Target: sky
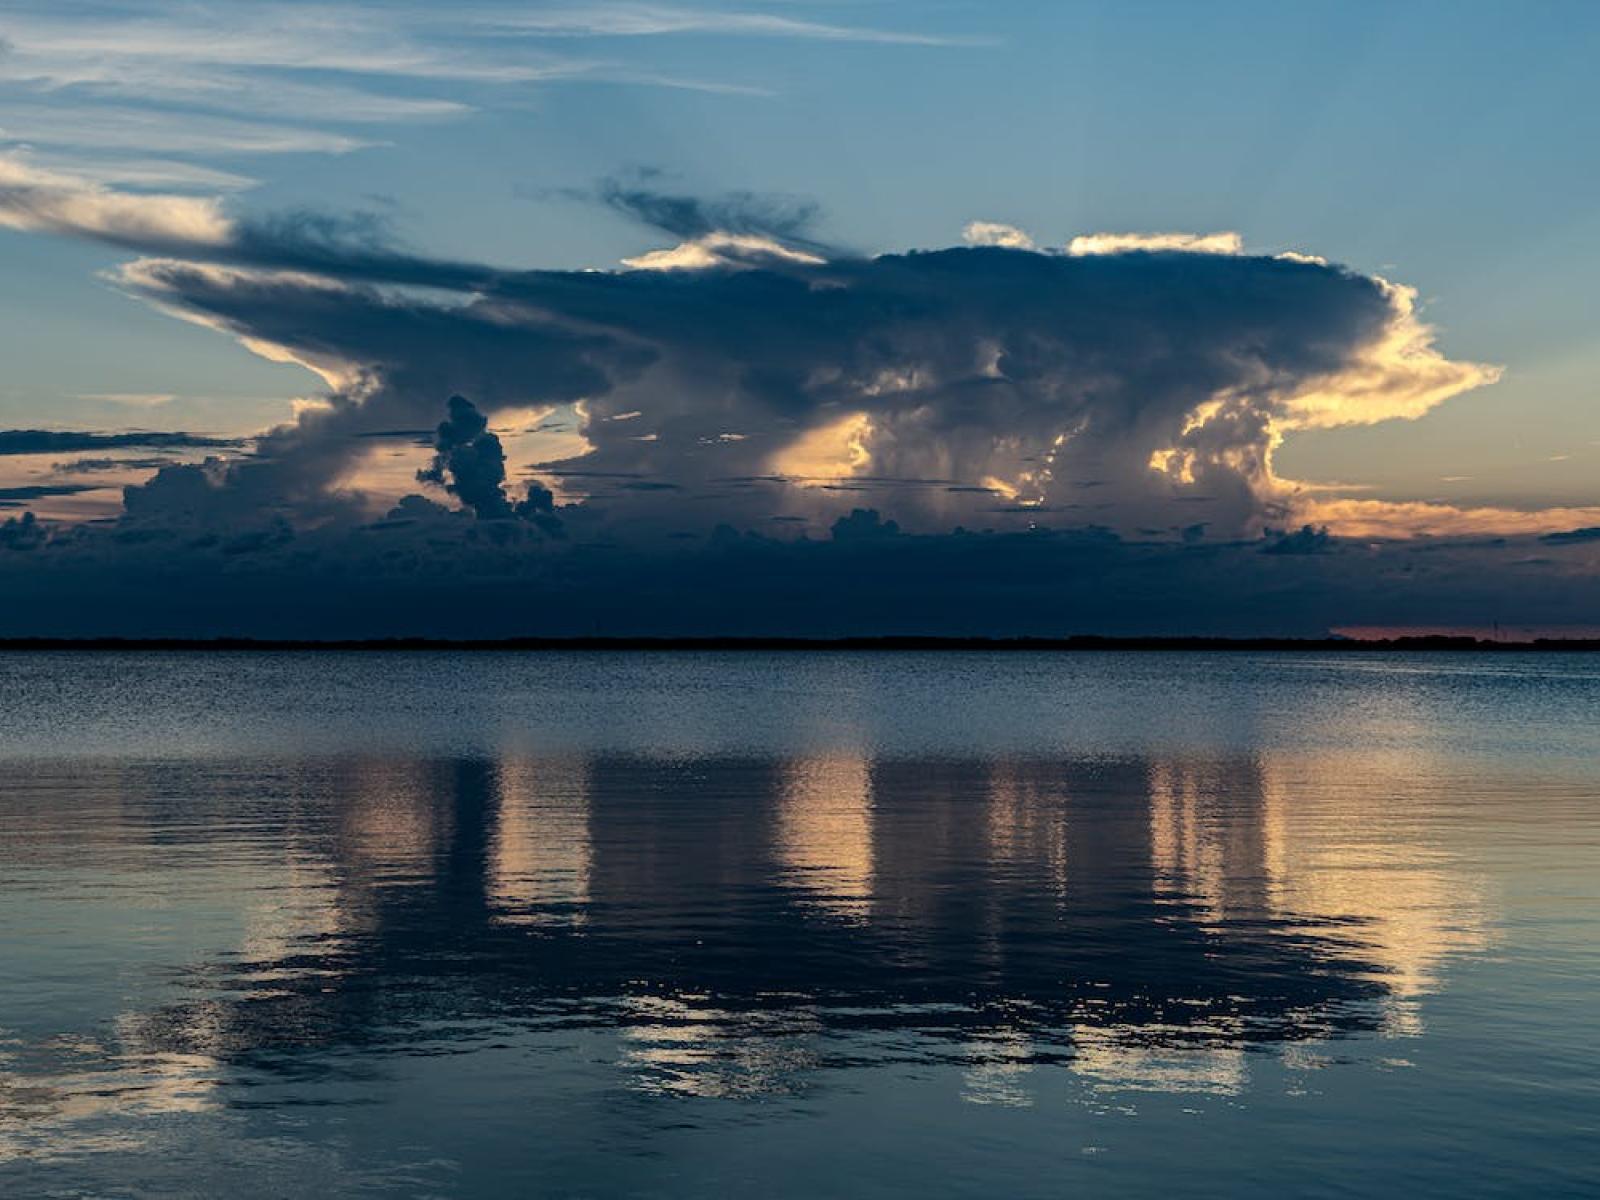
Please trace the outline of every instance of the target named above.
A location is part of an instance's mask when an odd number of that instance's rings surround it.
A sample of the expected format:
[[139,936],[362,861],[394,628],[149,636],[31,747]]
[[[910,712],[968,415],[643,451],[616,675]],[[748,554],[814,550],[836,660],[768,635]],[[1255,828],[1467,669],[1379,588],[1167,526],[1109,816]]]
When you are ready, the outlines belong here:
[[1069,632],[1321,632],[1335,628],[1516,626],[1555,632],[1600,624],[1600,425],[1590,283],[1597,257],[1600,12],[1585,4],[807,2],[693,6],[622,3],[19,3],[0,12],[0,576],[14,596],[0,633]]

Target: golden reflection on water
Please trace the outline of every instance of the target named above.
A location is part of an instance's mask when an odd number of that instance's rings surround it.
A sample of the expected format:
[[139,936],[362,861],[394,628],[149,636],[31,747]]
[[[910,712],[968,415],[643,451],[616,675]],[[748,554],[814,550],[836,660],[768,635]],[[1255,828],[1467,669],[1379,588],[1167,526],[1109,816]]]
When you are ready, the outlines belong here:
[[1418,999],[1438,985],[1438,972],[1448,956],[1484,950],[1489,942],[1490,913],[1484,884],[1442,838],[1437,808],[1443,798],[1418,788],[1418,778],[1439,778],[1443,764],[1423,764],[1406,755],[1367,755],[1356,773],[1346,756],[1310,756],[1287,761],[1264,757],[1234,764],[1164,762],[1151,765],[1151,834],[1158,889],[1197,898],[1214,923],[1268,916],[1293,923],[1307,932],[1350,943],[1378,968],[1390,993],[1392,1032],[1421,1032]]
[[1157,1030],[1083,1027],[1073,1033],[1075,1055],[1070,1068],[1098,1088],[1115,1091],[1132,1090],[1223,1095],[1236,1095],[1243,1091],[1247,1080],[1247,1057],[1242,1045],[1202,1045],[1148,1044]]
[[147,1052],[116,1035],[113,1046],[82,1038],[55,1038],[41,1045],[23,1048],[15,1038],[0,1044],[0,1163],[22,1159],[38,1161],[143,1148],[147,1123],[180,1115],[195,1115],[219,1110],[223,1067],[217,1059],[202,1053]]
[[970,1040],[962,1046],[968,1063],[963,1072],[961,1099],[967,1103],[1021,1108],[1033,1106],[1034,1098],[1028,1084],[1036,1068],[1032,1034],[1024,1027],[1003,1025],[978,1038]]
[[432,878],[441,842],[450,839],[450,808],[438,803],[437,783],[429,764],[391,759],[363,759],[349,763],[336,785],[338,792],[350,798],[344,810],[340,867],[373,883],[423,885]]
[[987,842],[990,859],[996,865],[1009,870],[1032,868],[1028,877],[1033,887],[1042,889],[1058,900],[1067,894],[1070,851],[1069,815],[1072,801],[1055,773],[1004,762],[996,765],[991,776],[988,801]]
[[1266,852],[1271,816],[1265,802],[1260,763],[1253,760],[1215,762],[1173,760],[1152,762],[1149,767],[1150,825],[1154,888],[1162,894],[1186,898],[1198,904],[1206,920],[1217,927],[1238,919],[1259,919],[1269,912]]
[[589,900],[593,852],[590,836],[589,771],[583,759],[510,756],[500,762],[495,773],[498,784],[498,808],[489,850],[487,892],[496,920],[511,924],[584,923]]
[[621,1033],[620,1067],[630,1078],[630,1088],[643,1093],[711,1098],[751,1098],[795,1093],[819,1066],[815,1042],[823,1027],[815,1010],[806,1005],[736,1012],[719,1007],[706,996],[668,996],[635,996],[626,998]]
[[[907,762],[836,753],[731,768],[737,794],[720,809],[697,803],[718,777],[711,765],[511,755],[494,764],[351,760],[285,785],[332,801],[285,803],[283,828],[267,831],[275,857],[233,880],[243,930],[225,953],[228,991],[186,1003],[179,1020],[151,1012],[120,1015],[104,1041],[9,1044],[0,1055],[0,1157],[100,1145],[82,1130],[116,1114],[130,1119],[102,1145],[126,1149],[139,1119],[207,1111],[238,1055],[275,1039],[324,1050],[349,1034],[339,994],[353,971],[382,976],[417,921],[428,940],[459,940],[464,956],[482,935],[571,938],[572,962],[587,970],[604,943],[627,967],[589,1000],[614,1006],[615,1068],[641,1093],[735,1099],[796,1093],[825,1071],[834,1015],[820,994],[773,995],[749,977],[750,996],[715,995],[651,973],[676,957],[625,957],[647,943],[701,949],[719,936],[759,938],[797,914],[808,945],[855,960],[843,984],[874,984],[886,953],[898,969],[934,979],[948,1008],[966,1004],[968,980],[937,981],[944,945],[976,946],[969,970],[1000,981],[1027,977],[1028,958],[1100,934],[1106,914],[1193,925],[1221,951],[1271,930],[1339,945],[1381,984],[1381,1033],[1423,1035],[1425,997],[1443,984],[1449,959],[1488,947],[1496,918],[1491,890],[1453,839],[1451,764],[1392,753],[1159,758],[1106,761]],[[990,996],[994,1013],[950,1036],[966,1102],[1027,1107],[1049,1065],[1064,1064],[1091,1090],[1239,1095],[1249,1088],[1248,1038],[1212,998],[1195,997],[1193,1018],[1124,1017],[1084,1001],[1071,1019],[1039,1010],[1037,994]],[[30,855],[73,854],[76,817],[38,805],[13,822]],[[152,842],[159,816],[128,799],[137,782],[120,776],[108,793],[119,845]],[[494,997],[508,954],[534,960],[539,945],[493,942],[462,990]],[[1315,1062],[1320,1033],[1313,1022],[1280,1036],[1275,1054],[1292,1068]],[[222,815],[185,827],[190,840],[241,838]],[[1116,946],[1092,962],[1107,975],[1058,984],[1116,988]],[[741,925],[718,924],[754,897],[774,909]],[[606,907],[650,918],[640,929],[608,930]],[[270,1003],[287,997],[293,1028],[273,1027]],[[509,974],[508,990],[538,991],[538,974]],[[827,937],[878,936],[871,952]],[[869,1002],[893,1010],[893,994]]]
[[1487,887],[1447,842],[1448,823],[1437,818],[1451,796],[1419,787],[1417,780],[1449,778],[1443,764],[1418,762],[1413,755],[1372,755],[1365,767],[1390,783],[1387,787],[1352,781],[1346,765],[1334,757],[1314,757],[1292,763],[1266,761],[1262,777],[1269,835],[1267,861],[1274,909],[1280,915],[1326,937],[1351,937],[1381,970],[1386,989],[1386,1030],[1395,1035],[1423,1032],[1422,997],[1440,987],[1442,967],[1450,957],[1482,951],[1491,944],[1492,912]]
[[804,892],[819,909],[846,920],[866,917],[873,892],[873,823],[870,766],[864,754],[803,757],[787,765],[778,799],[776,857],[786,882]]
[[294,960],[299,949],[308,944],[329,945],[356,932],[357,915],[370,913],[370,904],[356,904],[334,863],[298,846],[286,853],[282,879],[263,894],[253,894],[244,907],[245,932],[238,951],[258,996],[269,994],[269,984],[293,981],[318,968]]

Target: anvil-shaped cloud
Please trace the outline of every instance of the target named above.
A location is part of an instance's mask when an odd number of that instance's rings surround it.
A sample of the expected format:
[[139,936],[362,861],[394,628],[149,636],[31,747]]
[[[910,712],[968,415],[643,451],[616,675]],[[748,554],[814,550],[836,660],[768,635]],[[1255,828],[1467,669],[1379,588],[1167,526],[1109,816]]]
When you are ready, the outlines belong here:
[[324,519],[363,510],[358,468],[366,434],[436,425],[449,395],[466,395],[491,422],[506,411],[573,412],[584,448],[548,465],[580,516],[618,535],[713,527],[818,529],[872,495],[872,506],[910,531],[1090,524],[1121,530],[1236,538],[1317,514],[1317,502],[1273,473],[1273,447],[1292,430],[1410,418],[1498,377],[1496,367],[1446,359],[1419,318],[1412,289],[1302,255],[1247,255],[1236,235],[1088,235],[1050,252],[1010,227],[975,222],[966,247],[866,257],[835,252],[800,234],[811,210],[732,200],[707,204],[610,186],[604,199],[689,239],[610,271],[511,271],[405,253],[362,225],[298,216],[266,222],[232,218],[216,200],[124,193],[13,163],[0,166],[0,224],[83,236],[148,253],[119,272],[119,285],[173,313],[232,334],[258,353],[303,364],[328,382],[328,401],[264,436],[254,459],[209,469],[174,465],[129,499],[129,509],[154,520],[166,495],[196,496],[167,475],[199,473],[210,512]]

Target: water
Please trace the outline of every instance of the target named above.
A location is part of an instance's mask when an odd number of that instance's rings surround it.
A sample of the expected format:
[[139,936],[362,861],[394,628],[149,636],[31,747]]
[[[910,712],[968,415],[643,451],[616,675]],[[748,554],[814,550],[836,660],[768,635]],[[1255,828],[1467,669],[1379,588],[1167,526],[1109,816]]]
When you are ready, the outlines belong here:
[[1525,1196],[1600,1195],[1600,658],[1580,656],[985,655],[0,655],[0,1193],[9,1196]]

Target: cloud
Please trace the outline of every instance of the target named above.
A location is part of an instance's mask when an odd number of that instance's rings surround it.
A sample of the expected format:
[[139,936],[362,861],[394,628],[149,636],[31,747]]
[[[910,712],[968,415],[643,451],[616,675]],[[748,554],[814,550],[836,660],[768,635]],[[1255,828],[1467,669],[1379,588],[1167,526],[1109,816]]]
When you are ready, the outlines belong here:
[[173,190],[181,192],[222,192],[239,191],[255,187],[259,181],[254,177],[240,173],[173,159],[154,157],[131,157],[96,158],[89,162],[69,154],[29,152],[13,154],[13,158],[47,173],[71,176],[83,183],[127,186],[145,190]]
[[853,508],[850,513],[837,519],[831,527],[830,536],[833,541],[868,541],[899,536],[901,531],[894,520],[884,521],[876,510],[871,509]]
[[42,170],[12,156],[0,156],[0,227],[68,234],[140,249],[178,248],[187,251],[221,248],[232,240],[236,230],[215,198],[177,195],[135,194],[113,190],[83,178]]
[[1552,544],[1573,544],[1600,541],[1600,525],[1553,532],[1543,535],[1539,540]]
[[[448,417],[438,425],[434,439],[435,453],[427,466],[417,472],[417,481],[437,485],[456,497],[480,520],[527,519],[550,536],[562,536],[562,523],[556,512],[553,493],[536,480],[527,482],[524,499],[512,504],[506,493],[506,458],[499,437],[489,429],[487,419],[465,397],[451,396],[448,403]],[[391,519],[414,514],[419,510],[416,502],[425,498],[408,496],[389,514]]]
[[88,491],[97,490],[91,485],[71,484],[59,485],[30,485],[14,487],[0,487],[0,507],[16,507],[27,502],[49,497],[76,495]]
[[[388,283],[469,289],[491,281],[502,273],[483,265],[416,258],[394,244],[382,218],[370,213],[334,214],[298,209],[251,217],[234,216],[217,197],[120,191],[75,173],[43,170],[19,155],[0,154],[0,227],[73,236],[139,252],[282,271],[327,272],[344,277],[377,279]],[[124,268],[123,277],[137,286],[143,279],[139,262]],[[320,286],[307,278],[305,286]]]
[[118,407],[141,409],[150,409],[162,407],[169,404],[177,398],[174,393],[87,393],[80,395],[79,399],[92,402],[112,405]]
[[369,139],[302,125],[245,120],[209,114],[101,104],[81,105],[9,103],[0,117],[0,141],[125,155],[131,147],[143,154],[271,155],[300,153],[343,154],[376,144]]
[[1243,253],[1242,237],[1233,231],[1207,234],[1175,233],[1100,233],[1076,236],[1068,244],[1067,253],[1074,256],[1121,254],[1133,252],[1184,252],[1206,254],[1237,255]]
[[797,265],[820,266],[826,261],[820,256],[788,247],[775,240],[757,235],[711,233],[671,247],[624,259],[623,266],[642,271],[700,271],[715,268],[749,268],[767,266]]
[[[865,258],[800,251],[761,233],[712,231],[717,222],[803,230],[809,214],[739,197],[705,201],[607,185],[608,202],[691,241],[630,260],[625,271],[511,271],[417,256],[390,246],[381,227],[304,214],[229,224],[184,248],[157,224],[158,250],[185,256],[139,260],[121,273],[124,287],[188,319],[231,333],[262,355],[314,369],[333,389],[325,401],[261,442],[257,461],[233,469],[263,496],[275,488],[321,507],[346,484],[355,435],[431,421],[443,396],[467,394],[487,417],[510,406],[552,412],[573,405],[584,450],[552,464],[571,475],[644,479],[675,495],[586,483],[587,509],[621,525],[709,527],[731,517],[823,531],[851,493],[894,493],[887,516],[910,528],[1095,522],[1124,530],[1204,525],[1212,538],[1244,535],[1294,516],[1345,532],[1338,518],[1306,515],[1307,499],[1272,470],[1272,452],[1287,430],[1411,417],[1497,377],[1496,369],[1444,358],[1416,313],[1410,289],[1315,261],[1138,246],[1069,256],[987,246]],[[441,302],[384,288],[392,283],[464,292],[463,300]],[[85,220],[88,236],[112,236]]]
[[438,485],[459,498],[481,519],[510,516],[510,506],[504,494],[505,457],[498,437],[489,431],[487,421],[470,402],[459,396],[451,396],[448,405],[449,416],[438,425],[435,442],[436,452],[429,466],[418,472],[417,480]]
[[[647,40],[669,34],[934,46],[974,40],[819,22],[768,12],[737,12],[642,4],[537,8],[360,2],[333,5],[284,0],[226,0],[180,7],[155,0],[118,0],[83,11],[41,0],[22,0],[7,7],[0,65],[0,143],[25,143],[75,161],[100,180],[160,186],[218,186],[196,180],[201,165],[128,166],[130,147],[140,156],[341,154],[379,143],[344,128],[456,119],[530,86],[579,82],[694,90],[717,94],[767,94],[750,82],[680,76],[643,61]],[[605,39],[625,53],[592,54],[593,39]]]
[[1035,245],[1031,236],[1016,227],[1006,224],[984,221],[972,221],[964,228],[962,237],[965,244],[973,246],[994,246],[1015,249],[1033,250]]
[[780,241],[806,241],[819,211],[815,202],[801,198],[735,191],[715,198],[665,192],[649,185],[656,173],[647,171],[640,180],[631,182],[616,178],[604,179],[595,192],[600,202],[620,213],[653,228],[684,239],[698,239],[713,235],[752,235]]
[[[1483,624],[1485,612],[1540,627],[1593,625],[1593,545],[1549,545],[1530,539],[1333,544],[1325,554],[1266,554],[1263,541],[1187,543],[1121,539],[1103,530],[912,534],[791,540],[727,530],[720,536],[646,543],[500,536],[521,522],[475,520],[414,495],[382,521],[294,528],[270,520],[214,531],[154,524],[49,529],[20,517],[10,536],[32,542],[32,553],[0,555],[0,634],[312,636],[723,635],[981,634],[994,635],[1132,634],[1317,635],[1335,627]],[[115,580],[117,605],[104,603],[108,580]]]
[[153,471],[170,464],[171,459],[164,457],[124,458],[98,457],[62,460],[51,465],[51,472],[65,476],[132,471]]
[[471,37],[449,36],[462,28],[459,10],[445,17],[428,6],[359,4],[333,6],[253,0],[178,9],[159,3],[124,3],[90,18],[66,14],[59,5],[21,6],[7,17],[11,49],[0,66],[3,78],[56,90],[69,87],[116,86],[150,82],[163,89],[219,90],[219,79],[250,79],[249,72],[280,71],[401,79],[524,83],[538,80],[565,59],[513,53]]
[[0,523],[0,550],[23,551],[32,550],[43,544],[45,537],[44,529],[31,512],[25,512],[19,517],[9,518]]
[[1497,382],[1504,372],[1497,366],[1453,361],[1434,351],[1434,330],[1421,321],[1416,312],[1416,290],[1375,277],[1389,304],[1391,315],[1379,336],[1369,341],[1333,378],[1310,381],[1287,401],[1283,429],[1322,428],[1375,423],[1387,419],[1418,419],[1452,396]]
[[[1582,509],[1527,513],[1354,499],[1300,486],[1273,471],[1274,448],[1297,429],[1413,417],[1498,376],[1494,368],[1445,358],[1406,287],[1317,260],[1131,244],[1086,255],[987,245],[865,257],[797,248],[780,238],[809,236],[809,211],[745,198],[674,196],[643,187],[611,190],[607,203],[687,241],[610,271],[514,270],[431,258],[396,246],[380,221],[303,212],[246,220],[212,207],[192,238],[155,198],[149,211],[100,202],[116,193],[96,184],[31,202],[38,226],[150,250],[118,275],[124,290],[327,380],[328,392],[258,439],[249,458],[170,464],[127,493],[119,532],[48,542],[50,560],[119,563],[184,544],[263,570],[359,572],[378,562],[433,574],[564,578],[586,605],[613,587],[654,593],[656,570],[686,586],[713,586],[718,569],[808,572],[850,588],[843,558],[818,558],[814,546],[897,557],[849,560],[876,593],[906,601],[908,582],[882,575],[910,564],[931,587],[936,562],[1003,573],[978,589],[1063,589],[1063,572],[1116,581],[1112,591],[1153,621],[1182,607],[1181,582],[1233,594],[1271,562],[1308,588],[1367,553],[1349,538],[1466,537],[1494,527],[1520,537],[1600,523]],[[432,456],[374,470],[385,441],[434,427]],[[418,468],[467,514],[401,491]],[[1350,623],[1395,616],[1318,607],[1302,596],[1292,611]],[[1115,625],[1115,611],[1071,584],[1083,620]],[[1148,602],[1132,605],[1137,585],[1156,588]],[[1384,571],[1413,569],[1395,550]]]
[[112,433],[21,429],[17,430],[0,430],[0,456],[24,455],[129,448],[168,449],[206,448],[233,448],[243,444],[239,439],[219,438],[180,432],[136,432]]
[[593,195],[603,205],[646,226],[685,240],[676,246],[624,259],[623,265],[637,270],[688,271],[723,267],[780,266],[784,264],[819,266],[826,261],[824,246],[810,235],[819,210],[814,202],[794,197],[735,192],[713,197],[665,192],[651,185],[659,173],[647,170],[631,181],[613,178],[602,181]]
[[771,13],[727,11],[639,3],[635,4],[591,4],[564,8],[532,9],[480,17],[481,22],[501,31],[512,30],[547,36],[590,37],[641,37],[698,35],[775,38],[927,46],[982,45],[987,39],[955,37],[842,25],[798,19]]
[[1268,531],[1269,540],[1262,548],[1262,553],[1277,555],[1302,555],[1327,553],[1333,548],[1333,541],[1326,527],[1319,528],[1307,524],[1292,532]]
[[1326,524],[1345,537],[1401,538],[1419,536],[1452,537],[1483,535],[1523,535],[1553,533],[1558,537],[1580,525],[1600,525],[1600,505],[1588,507],[1557,507],[1529,510],[1490,506],[1459,506],[1433,502],[1374,500],[1351,498],[1319,498],[1296,502],[1288,507],[1294,519]]

